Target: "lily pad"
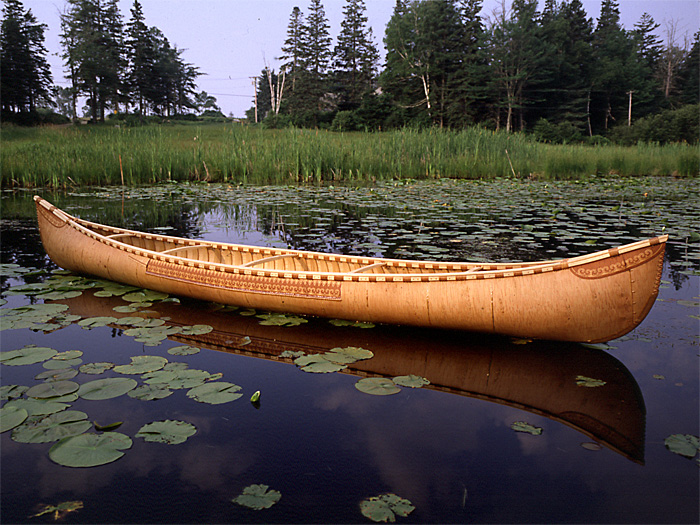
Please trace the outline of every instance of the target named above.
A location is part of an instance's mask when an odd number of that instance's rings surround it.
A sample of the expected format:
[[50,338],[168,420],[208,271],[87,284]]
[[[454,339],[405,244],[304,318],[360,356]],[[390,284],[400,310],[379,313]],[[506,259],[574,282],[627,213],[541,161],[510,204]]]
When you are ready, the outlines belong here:
[[98,375],[103,373],[107,370],[111,369],[115,366],[114,363],[104,362],[97,362],[95,363],[89,363],[82,365],[79,369],[80,373],[92,375]]
[[4,409],[11,406],[24,409],[26,410],[29,416],[42,416],[56,413],[67,409],[70,405],[63,402],[58,402],[54,400],[40,400],[31,398],[29,399],[17,399],[10,401],[4,405]]
[[145,383],[150,384],[162,384],[171,389],[187,389],[196,387],[211,379],[213,375],[206,371],[195,369],[184,369],[180,370],[161,370],[150,373],[143,376]]
[[0,433],[10,430],[20,425],[27,419],[28,415],[27,411],[25,409],[14,406],[7,406],[0,408]]
[[379,496],[371,497],[361,502],[360,507],[362,514],[371,520],[377,522],[396,522],[395,516],[407,517],[415,508],[409,500],[400,497],[395,494],[385,494]]
[[333,319],[328,322],[335,326],[347,326],[359,328],[374,328],[375,324],[370,322],[354,321],[347,320],[341,319]]
[[76,511],[83,508],[83,501],[67,501],[57,504],[59,505],[44,505],[40,508],[38,513],[29,517],[38,517],[47,514],[53,514],[54,521],[62,520],[68,513]]
[[281,499],[281,493],[278,491],[270,489],[268,485],[260,484],[254,484],[244,488],[243,493],[232,500],[234,503],[255,510],[260,510],[271,507]]
[[168,294],[145,289],[140,291],[128,293],[129,294],[122,295],[122,299],[128,302],[135,303],[151,302],[156,301],[160,301],[167,298]]
[[4,385],[0,387],[0,400],[4,400],[13,399],[21,397],[28,388],[27,386],[19,385]]
[[392,380],[397,385],[406,387],[415,388],[419,388],[426,385],[430,384],[429,380],[423,377],[417,375],[409,374],[411,375],[406,375],[394,377]]
[[12,440],[23,443],[45,443],[59,440],[66,437],[81,434],[90,428],[92,425],[87,419],[88,415],[82,411],[65,411],[45,416],[33,416],[27,419],[24,424],[15,428],[12,434]]
[[519,421],[511,424],[511,429],[520,432],[528,433],[534,435],[541,435],[543,429],[539,427],[534,426],[525,422]]
[[665,439],[664,443],[667,449],[674,453],[690,458],[693,458],[700,450],[700,437],[688,434],[673,434]]
[[59,381],[68,380],[73,378],[79,373],[78,370],[71,368],[63,368],[65,369],[51,370],[46,370],[38,374],[35,379],[39,380],[52,381]]
[[130,378],[105,378],[82,384],[77,392],[81,398],[89,400],[104,400],[118,397],[128,392],[137,386],[137,382]]
[[115,432],[107,432],[100,434],[88,433],[63,439],[51,447],[49,454],[50,459],[60,465],[71,467],[92,467],[106,464],[115,461],[124,455],[123,450],[129,449],[132,445],[132,439],[125,435]]
[[221,404],[235,400],[243,396],[237,392],[241,390],[241,386],[226,382],[210,382],[193,388],[187,392],[187,396],[199,402],[213,404]]
[[355,388],[364,393],[375,395],[390,395],[399,393],[401,389],[392,380],[385,378],[363,378],[355,383]]
[[279,326],[297,326],[308,322],[308,320],[304,318],[296,316],[277,313],[271,313],[269,314],[261,314],[256,316],[264,320],[258,323],[262,325]]
[[137,387],[127,393],[128,396],[137,399],[147,401],[162,399],[171,395],[174,392],[162,384],[145,384]]
[[114,371],[121,374],[141,374],[151,372],[162,369],[168,362],[165,358],[159,356],[140,355],[131,357],[131,363],[127,365],[114,366]]
[[598,379],[591,378],[584,376],[580,375],[576,377],[576,382],[578,386],[591,387],[591,388],[595,387],[599,387],[605,385],[606,383],[605,381]]
[[26,395],[33,398],[41,399],[58,397],[75,392],[79,389],[80,384],[67,380],[57,381],[47,382],[34,386],[27,390]]
[[171,348],[167,350],[168,354],[180,356],[192,355],[200,352],[199,348],[187,345]]
[[25,347],[15,350],[0,352],[0,363],[12,366],[28,365],[46,361],[58,353],[55,349],[46,347],[26,346]]
[[79,358],[83,355],[83,351],[79,350],[70,350],[68,351],[60,352],[54,355],[52,359],[57,360],[71,360]]
[[329,361],[323,354],[312,354],[295,358],[294,363],[301,367],[302,371],[313,373],[333,373],[347,368],[347,365]]
[[197,324],[199,325],[185,326],[181,327],[180,333],[184,335],[203,335],[209,333],[213,331],[213,327],[209,325],[201,324]]
[[136,434],[136,437],[140,437],[149,442],[153,442],[169,444],[179,444],[185,442],[187,438],[195,434],[197,430],[195,426],[187,422],[174,420],[167,420],[153,422],[142,426]]
[[50,370],[59,370],[66,369],[70,368],[74,366],[78,366],[82,364],[82,359],[78,358],[72,359],[55,359],[53,358],[46,361],[42,364],[43,368]]
[[109,316],[101,316],[99,317],[95,317],[85,318],[79,321],[77,324],[85,329],[89,329],[106,326],[116,322],[117,318]]

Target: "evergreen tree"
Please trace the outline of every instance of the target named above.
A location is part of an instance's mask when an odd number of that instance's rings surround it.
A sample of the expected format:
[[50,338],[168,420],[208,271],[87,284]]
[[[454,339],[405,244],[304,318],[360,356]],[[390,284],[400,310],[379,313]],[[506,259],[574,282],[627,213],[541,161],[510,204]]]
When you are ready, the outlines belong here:
[[126,53],[128,61],[126,84],[128,92],[132,98],[132,103],[137,107],[140,114],[144,115],[146,111],[145,104],[150,92],[153,81],[153,70],[155,61],[154,50],[154,43],[151,38],[139,0],[134,0],[133,6],[131,10],[131,17],[126,29]]
[[328,82],[327,73],[332,55],[331,46],[332,40],[329,33],[329,25],[321,0],[311,0],[306,18],[306,22],[302,27],[302,53],[301,62],[303,70],[298,82],[296,95],[301,98],[301,109],[310,112],[319,112],[325,109],[324,104],[324,97],[328,90]]
[[354,109],[359,106],[362,96],[374,87],[377,65],[379,54],[374,44],[371,28],[367,28],[367,17],[363,15],[366,9],[364,0],[346,0],[343,12],[344,16],[334,52],[334,74],[341,100],[341,109]]
[[677,77],[679,90],[678,103],[683,104],[697,104],[700,100],[700,32],[696,32],[694,38],[692,47],[684,61],[679,68]]
[[282,68],[286,73],[290,91],[287,104],[291,109],[299,106],[296,96],[296,91],[297,81],[301,75],[305,67],[304,62],[304,21],[303,14],[298,7],[294,7],[291,14],[287,30],[287,37],[282,48],[283,55],[279,58],[284,61]]
[[22,3],[18,0],[4,0],[3,15],[0,38],[0,96],[3,114],[33,111],[42,101],[48,100],[52,78],[46,57],[47,51],[44,45],[44,32],[47,26],[39,23],[30,10],[25,11]]

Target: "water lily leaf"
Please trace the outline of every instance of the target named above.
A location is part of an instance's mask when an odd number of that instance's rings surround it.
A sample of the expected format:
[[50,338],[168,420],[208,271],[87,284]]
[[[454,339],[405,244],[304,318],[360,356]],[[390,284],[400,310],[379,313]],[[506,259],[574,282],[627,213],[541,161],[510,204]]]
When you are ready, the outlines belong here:
[[82,295],[82,291],[78,290],[68,290],[66,291],[56,291],[45,293],[40,295],[40,298],[47,300],[60,300],[73,298]]
[[143,289],[145,290],[130,293],[122,295],[122,299],[128,302],[134,303],[138,303],[160,301],[167,298],[169,294]]
[[664,443],[667,449],[674,453],[690,458],[693,458],[700,449],[700,437],[688,434],[673,434],[665,439]]
[[395,522],[395,516],[407,517],[415,508],[409,500],[400,497],[395,494],[385,494],[379,496],[371,497],[365,500],[360,503],[360,509],[363,515],[375,522]]
[[81,398],[89,400],[104,400],[118,397],[137,387],[137,382],[130,378],[107,378],[92,381],[81,385],[77,392]]
[[72,393],[77,391],[80,384],[67,380],[57,381],[47,382],[31,387],[26,393],[28,397],[40,399],[51,398],[57,397]]
[[59,381],[68,380],[73,378],[79,373],[78,370],[71,368],[63,368],[65,369],[51,370],[47,370],[38,374],[35,379],[39,380],[52,381]]
[[311,354],[295,358],[294,363],[301,367],[301,370],[305,372],[316,373],[333,373],[347,368],[347,365],[329,361],[323,354]]
[[27,386],[19,385],[4,385],[0,387],[0,400],[5,400],[17,398],[21,397],[28,388]]
[[79,369],[80,373],[88,374],[92,375],[96,375],[104,373],[107,369],[112,369],[115,365],[114,363],[104,362],[98,362],[94,363],[89,363],[82,365]]
[[347,347],[341,348],[337,347],[330,350],[330,352],[339,353],[344,355],[353,357],[356,360],[363,360],[372,358],[374,355],[372,351],[359,347]]
[[82,327],[86,329],[90,329],[98,327],[102,327],[116,322],[118,318],[107,316],[101,316],[99,317],[95,317],[85,318],[79,321],[77,324]]
[[50,370],[58,370],[70,368],[82,364],[82,359],[78,358],[61,360],[53,358],[46,361],[42,364],[43,368]]
[[529,433],[533,435],[542,435],[542,428],[534,426],[528,423],[519,421],[511,424],[511,429],[520,432]]
[[262,325],[279,326],[297,326],[308,322],[308,320],[301,317],[277,313],[271,313],[269,314],[261,314],[256,316],[264,320],[258,323]]
[[580,375],[576,377],[576,382],[578,386],[591,387],[598,387],[602,386],[606,384],[606,382],[602,380],[590,378],[588,377]]
[[121,421],[117,421],[119,422],[116,422],[104,425],[100,425],[96,422],[93,422],[95,428],[98,432],[102,432],[111,431],[116,429],[122,425],[124,423]]
[[390,395],[398,393],[401,389],[392,380],[385,378],[363,378],[355,383],[355,388],[364,393],[375,395]]
[[141,385],[132,390],[127,393],[128,396],[137,399],[146,401],[162,399],[171,395],[174,392],[162,384],[144,384],[146,385]]
[[83,355],[83,351],[79,350],[70,350],[68,351],[60,352],[54,355],[52,359],[57,360],[71,360],[79,358]]
[[17,427],[13,430],[12,437],[14,441],[25,443],[45,443],[59,440],[65,437],[81,434],[90,428],[92,425],[87,419],[87,414],[81,411],[68,410],[45,416],[33,416],[27,419],[24,424]]
[[17,399],[10,401],[3,406],[6,408],[12,406],[26,410],[29,416],[36,416],[53,414],[67,409],[70,405],[63,402],[58,402],[54,400],[48,400],[48,401],[29,398],[31,399]]
[[144,380],[147,384],[162,384],[168,388],[175,389],[189,389],[198,386],[211,379],[212,375],[208,372],[196,369],[183,369],[181,370],[161,370],[147,374],[143,376]]
[[0,433],[10,430],[20,425],[27,419],[28,415],[26,409],[14,406],[6,406],[1,408],[0,409]]
[[181,327],[180,333],[184,335],[203,335],[213,331],[213,327],[209,325],[201,324],[197,324],[199,325],[185,326]]
[[254,484],[244,488],[243,493],[232,500],[236,504],[247,507],[254,510],[260,510],[271,507],[281,499],[281,493],[278,491],[270,489],[268,485],[260,484]]
[[235,400],[243,396],[237,392],[241,390],[241,386],[226,382],[211,382],[192,388],[187,392],[187,396],[199,402],[213,404],[221,404]]
[[394,377],[392,380],[397,385],[406,387],[415,388],[419,388],[426,385],[430,384],[429,380],[423,377],[417,375],[409,374],[411,375],[406,375]]
[[300,357],[305,355],[305,351],[298,351],[284,350],[280,355],[280,357],[285,358],[295,358]]
[[172,355],[183,356],[196,354],[200,352],[199,348],[187,345],[183,345],[185,346],[181,346],[168,349],[167,352]]
[[46,361],[58,353],[56,350],[46,347],[26,346],[16,350],[0,352],[0,363],[13,366],[28,365]]
[[168,361],[164,358],[159,356],[140,355],[131,357],[131,364],[115,366],[114,371],[121,374],[141,374],[162,369]]
[[132,439],[125,435],[115,432],[106,432],[102,434],[87,433],[63,439],[51,447],[49,454],[50,459],[60,465],[71,467],[92,467],[106,464],[115,461],[124,455],[123,450],[129,449],[132,445]]
[[149,442],[153,442],[169,444],[179,444],[185,442],[187,438],[195,434],[197,430],[195,426],[187,422],[174,420],[167,420],[153,422],[142,426],[136,434],[136,437],[140,437]]
[[83,501],[66,501],[54,506],[55,505],[44,505],[40,508],[38,513],[29,517],[37,517],[46,514],[54,514],[54,521],[62,520],[68,513],[76,511],[83,508]]
[[374,328],[375,324],[370,322],[354,321],[347,320],[341,319],[333,319],[328,322],[335,326],[347,326],[361,328]]

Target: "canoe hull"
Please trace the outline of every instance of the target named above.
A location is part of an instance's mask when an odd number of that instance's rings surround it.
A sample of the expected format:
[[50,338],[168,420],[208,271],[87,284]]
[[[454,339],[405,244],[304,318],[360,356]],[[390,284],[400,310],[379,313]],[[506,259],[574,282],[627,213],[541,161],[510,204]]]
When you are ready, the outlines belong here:
[[[607,251],[580,263],[573,259],[537,265],[530,263],[518,268],[475,273],[371,275],[362,273],[302,272],[273,271],[262,267],[229,266],[177,256],[171,256],[111,240],[102,233],[89,229],[91,224],[71,217],[37,197],[37,210],[42,242],[47,253],[58,266],[73,271],[172,294],[221,303],[274,311],[367,321],[504,334],[517,337],[587,342],[601,342],[619,337],[635,328],[649,312],[657,296],[663,261],[666,236]],[[213,243],[205,249],[221,246]],[[250,247],[253,252],[265,249]]]

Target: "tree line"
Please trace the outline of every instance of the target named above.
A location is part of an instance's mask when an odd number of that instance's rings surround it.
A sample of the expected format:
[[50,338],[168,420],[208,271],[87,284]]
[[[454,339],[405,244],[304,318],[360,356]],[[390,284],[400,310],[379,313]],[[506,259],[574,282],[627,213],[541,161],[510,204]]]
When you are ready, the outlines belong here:
[[[491,16],[482,15],[483,0],[398,0],[385,31],[386,62],[381,72],[378,67],[378,51],[365,15],[365,0],[346,0],[341,28],[334,47],[321,0],[311,0],[306,15],[296,6],[291,14],[278,72],[265,66],[258,80],[256,106],[247,112],[248,119],[268,125],[327,126],[336,129],[385,129],[406,126],[437,126],[451,128],[479,125],[510,131],[532,131],[543,139],[558,142],[610,134],[612,129],[636,122],[648,122],[652,116],[689,105],[684,111],[697,118],[699,96],[699,32],[692,43],[680,40],[676,23],[667,21],[662,41],[659,24],[646,12],[630,31],[621,25],[619,2],[615,0],[602,0],[600,16],[596,23],[588,17],[580,0],[546,0],[540,12],[537,0],[514,0],[508,5],[504,0]],[[686,135],[697,141],[697,123]]]
[[[602,0],[600,15],[595,23],[586,13],[580,0],[545,0],[540,11],[537,0],[503,0],[490,16],[483,13],[483,0],[397,0],[383,40],[387,58],[380,68],[378,47],[367,18],[365,0],[344,0],[342,26],[334,42],[322,0],[311,0],[305,13],[296,6],[291,12],[277,72],[266,63],[257,81],[255,104],[247,113],[248,120],[268,126],[328,127],[339,130],[372,130],[435,126],[456,129],[477,125],[508,131],[531,131],[544,141],[561,142],[601,136],[629,138],[631,128],[644,130],[646,140],[658,140],[658,121],[679,123],[674,129],[664,128],[669,140],[697,140],[697,106],[700,95],[699,32],[692,42],[685,41],[672,20],[663,28],[647,13],[629,30],[622,27],[618,0]],[[108,112],[169,116],[207,109],[218,111],[215,98],[195,91],[200,69],[184,61],[181,53],[158,28],[147,26],[139,0],[134,0],[128,21],[124,21],[116,0],[67,0],[61,17],[61,54],[70,84],[69,88],[53,88],[44,45],[44,26],[17,0],[3,0],[0,85],[3,121],[34,112],[38,108],[53,104],[75,119],[78,101],[85,100],[91,120],[102,121]],[[690,122],[683,134],[677,128]]]
[[118,0],[66,0],[61,17],[61,55],[70,85],[66,88],[54,87],[46,57],[47,52],[44,46],[44,32],[47,26],[39,22],[30,10],[26,10],[20,0],[3,0],[0,87],[3,120],[30,121],[37,108],[51,106],[74,119],[80,114],[78,104],[84,99],[91,121],[104,121],[106,112],[169,116],[204,109],[218,110],[215,99],[204,93],[196,93],[196,80],[200,74],[198,67],[183,61],[183,50],[171,45],[167,38],[158,28],[147,26],[140,1],[134,0],[129,20],[125,22],[118,6]]

